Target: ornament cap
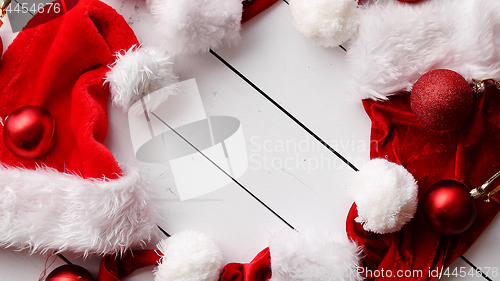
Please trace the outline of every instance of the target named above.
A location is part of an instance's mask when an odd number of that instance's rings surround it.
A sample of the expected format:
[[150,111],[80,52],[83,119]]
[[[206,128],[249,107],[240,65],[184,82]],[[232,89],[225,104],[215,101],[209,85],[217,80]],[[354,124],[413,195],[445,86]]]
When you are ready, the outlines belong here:
[[491,177],[484,183],[481,186],[470,191],[470,194],[473,199],[477,199],[481,197],[483,198],[484,202],[490,203],[490,200],[494,200],[495,202],[500,203],[500,201],[493,197],[492,196],[497,193],[500,189],[500,185],[495,188],[491,191],[486,193],[486,190],[488,186],[500,176],[500,171],[499,171]]
[[500,89],[500,82],[496,80],[491,78],[486,78],[488,79],[483,79],[479,81],[475,82],[474,86],[473,86],[475,94],[476,93],[481,93],[485,91],[486,87],[494,86],[498,89]]
[[472,190],[471,189],[470,194],[473,199],[478,199],[478,198],[483,196],[483,195],[479,190],[478,188]]

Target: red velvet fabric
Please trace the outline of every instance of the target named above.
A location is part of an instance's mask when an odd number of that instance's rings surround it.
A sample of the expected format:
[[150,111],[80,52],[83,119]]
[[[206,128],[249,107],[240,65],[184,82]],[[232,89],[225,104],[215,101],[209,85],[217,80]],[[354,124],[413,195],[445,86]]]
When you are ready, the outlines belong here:
[[243,11],[241,23],[245,23],[274,4],[280,0],[243,0]]
[[135,251],[130,251],[126,252],[123,256],[111,255],[105,256],[101,261],[99,270],[97,278],[97,281],[118,281],[123,278],[129,275],[137,269],[149,266],[158,265],[160,261],[161,257],[156,251],[152,250],[139,250]]
[[264,248],[249,264],[231,263],[227,264],[223,269],[220,277],[220,281],[264,281],[270,279],[271,275],[271,260],[269,248]]
[[[418,195],[419,205],[414,218],[397,233],[381,235],[365,232],[361,225],[353,221],[357,216],[356,205],[352,206],[347,219],[347,232],[349,237],[364,247],[365,257],[363,261],[363,268],[379,275],[389,269],[394,276],[398,270],[422,270],[422,277],[403,277],[396,280],[429,280],[429,270],[435,270],[441,266],[447,238],[434,231],[425,220],[420,204],[428,188],[433,184],[444,179],[457,179],[472,189],[481,185],[500,169],[500,91],[492,86],[475,98],[473,110],[460,129],[456,131],[432,131],[425,128],[417,121],[410,108],[410,94],[404,93],[392,97],[387,101],[377,102],[370,100],[364,100],[364,107],[372,122],[371,133],[371,158],[385,158],[389,161],[403,165],[417,179],[419,190]],[[488,203],[478,200],[478,215],[472,227],[460,235],[450,237],[450,245],[445,263],[446,267],[469,248],[493,219],[500,207],[496,202]],[[395,280],[386,277],[368,278],[370,280]]]
[[[35,169],[38,165],[45,165],[63,172],[72,172],[87,178],[116,178],[121,174],[121,170],[110,151],[102,143],[107,135],[107,103],[109,92],[108,86],[103,86],[105,73],[109,70],[108,65],[112,63],[116,52],[123,49],[128,49],[138,42],[133,32],[121,15],[107,5],[97,0],[82,0],[70,11],[64,15],[34,27],[22,31],[8,48],[0,62],[0,94],[2,101],[0,105],[0,116],[4,117],[23,105],[36,105],[44,107],[50,111],[55,118],[58,136],[55,146],[51,152],[41,158],[33,160],[23,160],[13,155],[4,145],[0,145],[0,162],[6,165]],[[45,22],[36,16],[31,21]],[[0,144],[3,144],[3,137],[0,132]]]

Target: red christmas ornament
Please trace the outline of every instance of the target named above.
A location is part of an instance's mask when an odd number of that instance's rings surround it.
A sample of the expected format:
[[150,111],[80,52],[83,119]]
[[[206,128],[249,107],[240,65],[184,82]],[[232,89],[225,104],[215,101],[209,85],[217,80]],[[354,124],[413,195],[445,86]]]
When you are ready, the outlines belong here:
[[3,130],[3,137],[6,147],[17,157],[25,159],[33,159],[41,157],[48,153],[53,147],[56,141],[56,130],[55,119],[47,109],[37,106],[23,106],[13,111],[6,119]]
[[447,235],[456,235],[465,232],[471,226],[475,219],[477,211],[476,201],[470,195],[469,189],[463,184],[455,180],[448,179],[440,181],[429,188],[423,200],[423,209],[424,215],[429,224],[439,233]]
[[436,69],[428,72],[419,78],[412,88],[410,101],[411,108],[417,119],[421,123],[426,127],[433,130],[449,130],[458,129],[468,116],[472,108],[473,102],[473,89],[461,75],[451,70],[443,69]]
[[77,281],[75,280],[82,281],[95,281],[92,275],[84,268],[80,266],[76,265],[69,264],[65,265],[59,267],[55,269],[47,276],[46,281]]

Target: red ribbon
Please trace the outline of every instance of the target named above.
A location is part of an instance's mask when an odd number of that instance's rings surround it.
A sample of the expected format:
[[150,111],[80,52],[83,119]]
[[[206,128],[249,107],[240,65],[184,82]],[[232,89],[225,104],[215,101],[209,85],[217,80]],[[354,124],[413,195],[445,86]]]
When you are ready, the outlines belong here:
[[277,0],[244,0],[243,3],[243,11],[241,23],[244,23],[248,21],[271,6],[277,2],[279,1]]
[[249,264],[231,263],[227,264],[223,269],[220,279],[220,281],[264,281],[270,279],[271,275],[271,260],[269,248],[264,248]]
[[116,254],[105,256],[101,261],[97,279],[97,281],[117,281],[129,275],[137,269],[142,268],[147,266],[158,265],[162,256],[154,250],[138,250],[136,251],[128,251],[124,254],[120,256]]

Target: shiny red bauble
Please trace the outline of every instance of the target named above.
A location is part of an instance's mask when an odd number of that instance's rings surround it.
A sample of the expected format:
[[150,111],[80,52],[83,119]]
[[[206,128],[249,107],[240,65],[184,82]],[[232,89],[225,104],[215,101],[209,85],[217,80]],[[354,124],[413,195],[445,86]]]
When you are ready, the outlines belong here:
[[412,88],[410,100],[411,109],[418,121],[428,129],[437,130],[454,130],[459,128],[466,119],[470,113],[473,105],[473,89],[463,77],[456,72],[446,69],[436,69],[428,72],[419,78]]
[[426,219],[433,229],[442,234],[451,235],[456,235],[465,232],[474,222],[477,212],[477,208],[476,201],[470,196],[469,189],[463,184],[455,180],[448,179],[440,181],[429,188],[423,200],[423,212]]
[[3,130],[3,137],[6,147],[17,157],[25,159],[33,159],[41,157],[48,153],[54,147],[56,140],[56,127],[55,120],[51,113],[46,109],[42,107],[29,105],[21,107],[13,111],[6,119]]
[[76,265],[69,264],[65,265],[59,267],[55,269],[49,274],[45,280],[48,281],[95,281],[92,275],[84,268],[80,266]]

